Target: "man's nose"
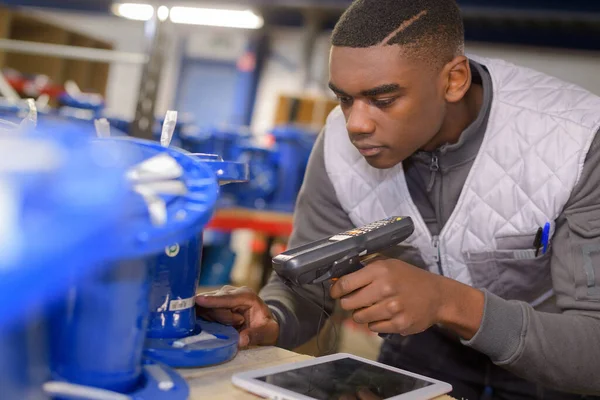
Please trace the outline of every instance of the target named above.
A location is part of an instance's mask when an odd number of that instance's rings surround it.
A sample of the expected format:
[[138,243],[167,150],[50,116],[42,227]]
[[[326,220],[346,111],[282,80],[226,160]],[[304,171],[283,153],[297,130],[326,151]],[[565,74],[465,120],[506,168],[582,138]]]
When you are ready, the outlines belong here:
[[375,132],[375,124],[369,113],[368,106],[359,101],[355,101],[350,110],[348,110],[346,127],[351,137],[355,138],[358,136],[368,135]]

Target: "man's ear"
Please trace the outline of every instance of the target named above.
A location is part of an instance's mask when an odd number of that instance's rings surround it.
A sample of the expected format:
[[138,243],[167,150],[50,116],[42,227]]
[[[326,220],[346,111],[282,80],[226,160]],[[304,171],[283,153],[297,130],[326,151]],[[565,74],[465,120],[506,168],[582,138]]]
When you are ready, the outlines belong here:
[[461,55],[456,57],[444,66],[442,73],[442,78],[445,83],[445,98],[450,103],[455,103],[461,100],[465,96],[471,85],[471,72],[469,62],[467,57]]

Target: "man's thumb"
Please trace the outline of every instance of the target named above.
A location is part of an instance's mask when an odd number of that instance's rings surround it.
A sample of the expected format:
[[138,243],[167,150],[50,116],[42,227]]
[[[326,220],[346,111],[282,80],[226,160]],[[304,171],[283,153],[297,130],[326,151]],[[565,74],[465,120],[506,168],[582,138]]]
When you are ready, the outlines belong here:
[[266,325],[259,327],[250,327],[245,329],[240,332],[239,347],[243,348],[265,344],[268,334]]

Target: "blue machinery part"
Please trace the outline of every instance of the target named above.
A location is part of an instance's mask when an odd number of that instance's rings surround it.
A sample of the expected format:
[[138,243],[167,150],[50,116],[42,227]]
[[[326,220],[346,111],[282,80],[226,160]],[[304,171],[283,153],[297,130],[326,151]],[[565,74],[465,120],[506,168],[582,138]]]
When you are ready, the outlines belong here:
[[223,189],[219,205],[223,207],[237,205],[251,208],[276,210],[286,212],[293,212],[296,198],[301,187],[309,156],[316,138],[316,134],[301,127],[292,125],[285,125],[275,128],[272,132],[276,144],[273,150],[255,146],[251,144],[249,131],[236,127],[188,130],[181,134],[182,145],[185,149],[194,153],[212,153],[221,155],[225,160],[237,161],[249,165],[250,179],[249,183]]
[[209,166],[216,176],[220,186],[232,183],[236,183],[247,182],[250,177],[250,172],[248,164],[241,162],[223,161],[219,156],[210,154],[191,154]]
[[[12,192],[19,201],[12,206],[17,209],[2,218],[3,229],[12,229],[16,232],[0,240],[2,247],[0,254],[0,282],[6,289],[0,291],[0,304],[12,304],[0,313],[0,326],[5,326],[9,322],[16,322],[26,309],[44,304],[67,289],[66,279],[73,276],[79,278],[101,268],[96,263],[105,259],[105,250],[101,247],[108,242],[105,238],[120,229],[127,192],[129,187],[123,179],[124,166],[114,162],[111,166],[102,165],[111,152],[110,148],[96,148],[86,137],[71,137],[60,142],[63,137],[58,131],[51,135],[28,135],[0,134],[1,145],[0,171],[3,175],[4,189],[0,191],[5,196]],[[16,259],[20,268],[11,268]],[[86,250],[68,252],[74,248]],[[30,279],[33,275],[45,279]]]
[[237,186],[244,186],[242,185],[226,185],[232,183],[237,183],[248,182],[250,175],[249,165],[243,162],[224,161],[220,156],[211,154],[199,153],[191,153],[206,163],[214,172],[218,178],[221,189],[217,207],[222,208],[230,207],[236,204],[237,200]]
[[[197,367],[211,365],[228,361],[237,354],[239,335],[235,328],[209,322],[195,318],[194,299],[200,276],[200,263],[202,248],[202,235],[198,234],[182,242],[173,243],[155,258],[156,268],[153,278],[150,303],[152,312],[144,353],[150,358],[174,367]],[[200,160],[212,170],[219,183],[242,182],[248,180],[248,169],[246,164],[221,161],[218,156],[203,154],[195,154],[196,158]]]
[[[186,399],[189,391],[186,382],[157,359],[164,357],[171,363],[185,353],[186,364],[196,366],[214,364],[231,359],[237,352],[238,334],[233,328],[196,320],[192,307],[186,307],[195,292],[199,274],[198,264],[202,245],[201,231],[212,215],[219,191],[218,184],[248,180],[248,167],[238,163],[228,163],[209,155],[194,155],[175,149],[166,149],[155,142],[133,139],[92,139],[85,132],[74,136],[72,132],[63,135],[71,146],[79,145],[69,158],[68,167],[51,180],[47,174],[18,176],[24,194],[20,199],[33,198],[26,206],[42,204],[41,210],[33,206],[32,214],[37,216],[45,207],[60,217],[60,223],[45,219],[27,238],[36,244],[8,260],[4,252],[0,265],[18,260],[29,268],[12,268],[10,274],[4,274],[1,284],[24,282],[11,287],[20,289],[13,298],[21,300],[13,310],[21,319],[10,318],[10,313],[0,316],[11,322],[11,326],[0,324],[0,349],[4,350],[0,363],[1,381],[8,379],[12,386],[2,385],[7,398],[31,399],[41,397],[41,383],[48,379],[46,353],[31,347],[28,334],[39,320],[32,317],[36,299],[43,303],[51,294],[57,297],[44,311],[52,321],[50,328],[50,366],[53,381],[45,384],[46,391],[59,398],[75,384],[133,395],[139,399]],[[158,193],[166,208],[166,224],[158,226],[152,223],[146,203],[130,189],[136,186],[124,178],[124,172],[160,154],[168,154],[184,171],[179,179],[187,189],[186,194]],[[166,266],[174,280],[169,281],[169,309],[152,310],[163,315],[187,314],[188,327],[181,331],[176,324],[170,329],[156,328],[155,317],[149,327],[150,302],[164,293],[161,282]],[[60,273],[42,274],[50,279],[35,279],[21,272],[35,272],[38,264],[47,272],[49,265],[61,265]],[[146,352],[153,358],[142,358],[145,335],[165,338],[155,350],[151,345]],[[21,290],[32,282],[50,286],[51,291]],[[39,138],[60,137],[60,126]],[[35,343],[44,343],[45,329],[32,329],[39,336]],[[33,358],[23,357],[26,351],[36,353],[39,361],[31,365]],[[79,166],[85,159],[95,166],[95,171]],[[39,189],[52,182],[51,187],[39,196]],[[188,342],[174,345],[173,336]],[[65,257],[64,251],[73,247],[72,257]],[[60,259],[49,257],[60,248]],[[9,296],[11,284],[0,295]],[[57,185],[57,178],[64,178],[65,185]],[[82,143],[92,146],[85,153]],[[185,276],[194,276],[189,286]],[[113,186],[101,185],[105,181],[113,182]],[[64,228],[66,235],[55,235]],[[32,310],[28,316],[22,309]],[[86,275],[84,265],[90,266]],[[188,341],[191,333],[194,343]]]
[[276,189],[271,202],[270,208],[281,211],[292,212],[294,208],[296,198],[301,187],[304,175],[310,154],[316,135],[293,125],[277,127],[272,133],[275,138],[278,161]]
[[227,161],[236,161],[241,153],[241,148],[251,137],[251,132],[241,127],[233,126],[221,126],[208,129],[185,129],[181,131],[181,139],[183,148],[193,153],[216,154],[220,156]]
[[29,400],[47,398],[41,386],[49,377],[44,306],[55,304],[67,291],[66,279],[84,279],[100,269],[106,247],[105,239],[119,230],[122,213],[122,205],[126,203],[128,186],[122,179],[124,169],[116,163],[109,168],[102,163],[108,149],[97,149],[87,140],[80,138],[65,140],[59,131],[52,135],[42,135],[32,132],[13,132],[2,129],[0,134],[0,218],[2,225],[0,236],[0,301],[4,306],[0,316],[0,385],[3,399]]
[[75,97],[65,92],[59,96],[58,100],[62,105],[76,109],[87,110],[93,111],[97,116],[104,109],[105,103],[103,99],[100,95],[96,94],[90,94],[82,93],[78,96]]
[[275,157],[276,153],[269,149],[248,145],[242,147],[241,154],[237,161],[249,164],[250,175],[250,179],[248,183],[240,186],[237,195],[238,202],[241,206],[250,208],[261,209],[267,208],[272,201],[277,188],[277,161]]
[[[127,138],[127,139],[98,139],[97,144],[118,145],[122,153],[133,156],[132,167],[161,154],[170,156],[182,169],[182,176],[177,179],[188,189],[185,194],[157,193],[166,205],[166,222],[158,227],[153,223],[145,203],[140,200],[128,209],[125,227],[112,237],[111,265],[105,268],[106,272],[87,281],[73,285],[74,293],[54,315],[52,342],[53,353],[52,364],[56,379],[135,395],[150,390],[157,382],[148,365],[142,365],[143,348],[146,334],[153,336],[157,309],[151,308],[160,296],[166,295],[167,307],[165,313],[186,313],[182,306],[189,297],[193,299],[194,283],[185,282],[186,277],[194,274],[192,265],[198,260],[198,238],[213,212],[218,194],[218,186],[215,174],[205,163],[177,149],[165,148],[154,142]],[[175,385],[171,391],[156,391],[149,399],[174,399],[187,397],[187,388]],[[170,375],[169,370],[159,364],[154,364]],[[161,361],[153,356],[152,363]],[[173,278],[165,280],[165,273]],[[170,288],[166,290],[165,281]]]

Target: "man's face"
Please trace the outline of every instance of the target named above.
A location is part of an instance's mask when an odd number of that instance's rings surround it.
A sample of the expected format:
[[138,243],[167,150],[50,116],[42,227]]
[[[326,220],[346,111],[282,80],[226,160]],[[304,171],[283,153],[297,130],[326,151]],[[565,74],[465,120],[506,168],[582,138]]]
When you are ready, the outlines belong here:
[[403,55],[401,46],[375,46],[368,48],[350,48],[333,46],[330,56],[330,86],[339,99],[346,121],[350,139],[372,167],[383,169],[390,168],[400,163],[415,152],[426,146],[440,130],[444,118],[446,105],[444,94],[444,86],[441,81],[439,72],[421,62]]

